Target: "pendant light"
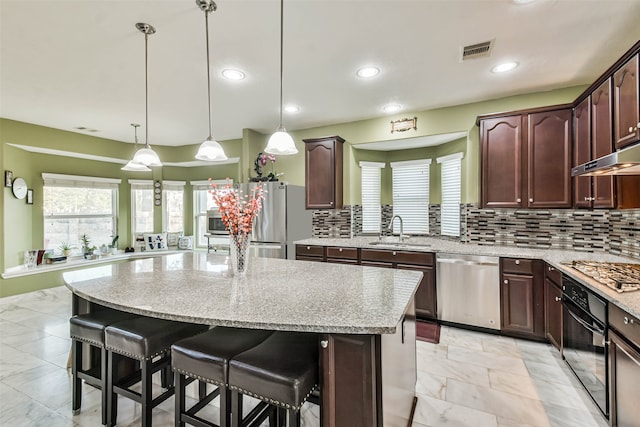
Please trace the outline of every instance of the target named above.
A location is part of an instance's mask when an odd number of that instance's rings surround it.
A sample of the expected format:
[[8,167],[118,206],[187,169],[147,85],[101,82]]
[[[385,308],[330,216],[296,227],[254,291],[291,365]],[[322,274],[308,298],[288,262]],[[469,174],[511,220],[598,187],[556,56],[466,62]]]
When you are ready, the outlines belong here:
[[212,124],[211,101],[211,82],[210,71],[209,48],[209,28],[208,19],[209,13],[215,12],[217,8],[216,3],[212,0],[196,0],[196,3],[205,15],[206,41],[207,82],[208,96],[209,122],[209,135],[204,142],[201,143],[195,158],[199,160],[208,161],[223,161],[228,159],[222,147],[212,136]]
[[282,88],[283,84],[283,4],[284,0],[281,0],[280,17],[280,111],[279,116],[280,120],[278,129],[276,131],[269,139],[267,146],[264,151],[267,153],[277,155],[290,155],[297,154],[298,151],[292,138],[286,131],[282,123],[283,99],[283,92]]
[[[134,162],[134,160],[130,160],[125,166],[121,168],[121,170],[128,171],[152,171],[149,167],[145,165],[140,163]],[[131,123],[131,126],[134,127],[134,150],[138,151],[137,150],[137,145],[138,141],[137,134],[137,129],[140,125],[139,124]]]
[[150,146],[148,140],[149,133],[148,128],[148,36],[154,34],[156,31],[154,27],[145,23],[137,23],[135,27],[145,35],[145,127],[146,125],[145,134],[145,146],[137,151],[134,156],[133,162],[145,165],[146,166],[163,166],[159,158],[155,151]]

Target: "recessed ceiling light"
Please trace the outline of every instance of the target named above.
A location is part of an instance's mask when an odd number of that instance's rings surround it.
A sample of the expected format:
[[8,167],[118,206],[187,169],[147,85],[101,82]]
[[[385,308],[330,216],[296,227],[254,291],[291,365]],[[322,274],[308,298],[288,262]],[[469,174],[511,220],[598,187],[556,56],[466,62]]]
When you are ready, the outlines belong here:
[[502,73],[510,71],[514,69],[519,65],[517,62],[511,61],[512,62],[507,62],[500,64],[496,66],[491,69],[491,72],[496,73]]
[[245,74],[242,71],[234,69],[226,69],[222,71],[223,78],[224,77],[230,80],[241,80],[245,78]]
[[288,113],[297,113],[300,111],[300,107],[296,105],[288,105],[284,107],[284,111]]
[[374,77],[380,73],[380,72],[379,68],[371,66],[369,66],[358,69],[356,73],[358,77],[365,78],[369,78]]
[[390,104],[383,107],[384,112],[389,113],[393,113],[401,110],[402,109],[401,105],[397,104]]

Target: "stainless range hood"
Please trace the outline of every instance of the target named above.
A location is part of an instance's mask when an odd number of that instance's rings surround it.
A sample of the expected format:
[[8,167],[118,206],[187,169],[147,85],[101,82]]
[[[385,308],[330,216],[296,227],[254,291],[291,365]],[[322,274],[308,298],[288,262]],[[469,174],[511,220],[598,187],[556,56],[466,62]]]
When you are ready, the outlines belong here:
[[571,176],[595,176],[618,175],[640,175],[640,142],[636,145],[620,150],[608,155],[572,168]]

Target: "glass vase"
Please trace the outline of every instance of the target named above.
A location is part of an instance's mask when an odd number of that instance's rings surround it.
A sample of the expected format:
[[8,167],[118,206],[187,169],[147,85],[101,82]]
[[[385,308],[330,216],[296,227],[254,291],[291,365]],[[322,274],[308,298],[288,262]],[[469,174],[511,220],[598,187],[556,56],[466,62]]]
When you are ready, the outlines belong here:
[[238,234],[230,234],[230,262],[234,276],[245,275],[248,268],[250,243],[251,240],[250,234],[240,233]]

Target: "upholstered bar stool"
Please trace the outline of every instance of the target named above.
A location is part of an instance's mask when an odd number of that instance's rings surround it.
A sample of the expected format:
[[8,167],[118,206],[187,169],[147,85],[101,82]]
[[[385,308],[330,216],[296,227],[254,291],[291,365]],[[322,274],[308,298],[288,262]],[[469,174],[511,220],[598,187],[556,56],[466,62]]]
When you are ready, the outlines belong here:
[[[225,427],[230,426],[230,395],[227,391],[229,361],[236,355],[256,346],[261,343],[271,335],[272,331],[216,327],[206,332],[180,341],[172,345],[171,360],[173,371],[177,373],[175,390],[175,426],[183,427],[188,424],[200,427],[218,427],[215,423],[208,421],[197,415],[206,405],[219,395],[220,420],[219,427]],[[195,379],[199,380],[205,391],[201,388],[198,402],[188,410],[186,406],[185,387]],[[206,383],[218,386],[210,393],[206,395]]]
[[[145,317],[140,317],[133,319],[127,320],[108,326],[105,330],[105,345],[108,356],[108,363],[112,366],[114,354],[121,355],[140,362],[140,370],[133,375],[123,379],[117,378],[113,368],[107,371],[107,425],[112,427],[115,423],[115,415],[117,411],[117,395],[121,395],[141,404],[142,408],[142,427],[148,427],[152,425],[152,409],[174,394],[173,382],[171,378],[163,382],[167,389],[154,399],[152,393],[152,375],[156,372],[168,373],[172,376],[170,369],[171,345],[180,340],[208,330],[207,326],[165,320]],[[141,392],[133,391],[131,387],[141,381]]]
[[232,427],[248,426],[251,420],[242,419],[242,395],[254,397],[278,409],[278,424],[284,425],[286,416],[289,421],[289,427],[298,427],[300,423],[300,409],[318,384],[318,336],[314,334],[289,332],[275,332],[260,344],[234,357],[229,363],[229,387],[231,394]]
[[[71,358],[71,366],[73,382],[72,393],[72,408],[74,415],[80,413],[82,397],[82,380],[93,386],[100,388],[102,397],[101,401],[102,425],[107,423],[107,397],[106,388],[108,367],[105,345],[105,328],[111,324],[136,317],[137,315],[110,309],[103,310],[74,316],[70,318],[70,336],[72,341]],[[100,351],[100,359],[99,366],[93,366],[85,370],[83,366],[83,342]]]

